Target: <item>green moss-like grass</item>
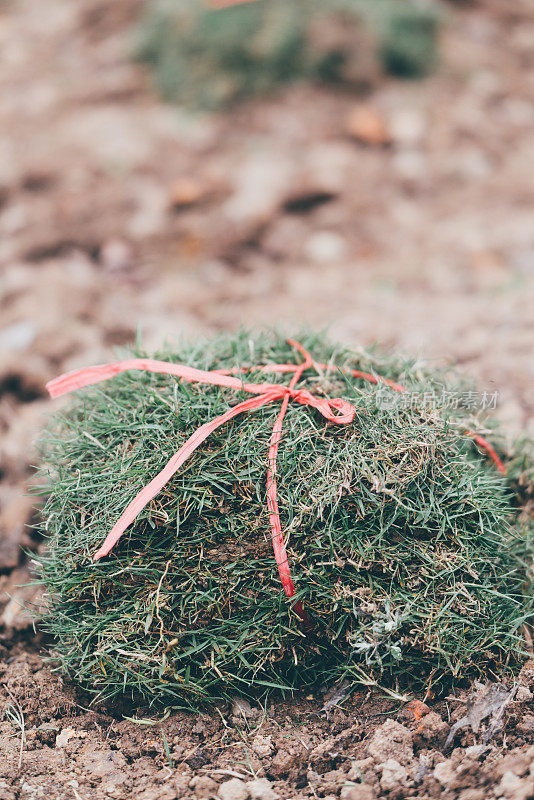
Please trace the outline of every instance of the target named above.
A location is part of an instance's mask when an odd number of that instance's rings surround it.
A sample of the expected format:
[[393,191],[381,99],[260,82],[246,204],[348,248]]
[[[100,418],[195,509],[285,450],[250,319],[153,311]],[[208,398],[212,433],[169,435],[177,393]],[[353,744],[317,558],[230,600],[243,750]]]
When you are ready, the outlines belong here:
[[[345,398],[356,407],[356,420],[349,426],[330,425],[315,411],[290,402],[278,459],[280,508],[297,595],[314,621],[313,632],[306,634],[283,592],[274,561],[265,502],[265,481],[269,439],[279,402],[235,419],[210,437],[130,527],[109,556],[94,564],[91,558],[124,508],[198,426],[250,395],[219,387],[182,383],[174,377],[132,371],[79,393],[51,425],[44,446],[48,499],[43,513],[48,545],[39,567],[51,601],[43,626],[56,637],[55,655],[63,668],[102,700],[118,696],[186,707],[233,694],[264,694],[273,690],[311,687],[341,678],[377,682],[394,690],[441,691],[468,677],[516,669],[524,657],[522,626],[532,615],[532,598],[525,594],[526,521],[520,522],[516,491],[463,431],[485,428],[466,411],[435,408],[423,392],[442,392],[444,376],[412,361],[337,347],[320,336],[307,335],[302,341],[317,360],[333,365],[326,371],[307,370],[300,385],[320,395]],[[298,361],[299,355],[278,335],[242,333],[159,353],[157,357],[205,369]],[[375,371],[404,384],[418,396],[411,404],[389,390],[339,373],[339,366]],[[288,383],[287,375],[250,375],[249,380]]]
[[378,58],[387,72],[407,78],[419,78],[431,73],[437,61],[437,41],[440,16],[434,7],[424,7],[416,0],[319,0],[258,0],[217,9],[200,0],[148,0],[136,30],[134,51],[136,58],[148,65],[158,90],[164,98],[195,108],[210,109],[223,107],[241,99],[270,93],[282,86],[299,81],[341,84],[365,82],[365,76],[354,75],[350,66],[360,45],[359,29],[364,25],[376,43]]

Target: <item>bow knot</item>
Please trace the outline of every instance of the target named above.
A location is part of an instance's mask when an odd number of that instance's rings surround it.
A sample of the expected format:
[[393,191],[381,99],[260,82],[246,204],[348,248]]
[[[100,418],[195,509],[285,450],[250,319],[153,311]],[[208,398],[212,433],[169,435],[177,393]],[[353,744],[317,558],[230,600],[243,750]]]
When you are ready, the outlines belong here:
[[354,419],[356,412],[355,406],[340,398],[319,398],[313,395],[307,389],[292,389],[289,387],[284,387],[284,393],[288,395],[291,399],[303,405],[312,407],[317,410],[330,422],[342,425],[351,423]]

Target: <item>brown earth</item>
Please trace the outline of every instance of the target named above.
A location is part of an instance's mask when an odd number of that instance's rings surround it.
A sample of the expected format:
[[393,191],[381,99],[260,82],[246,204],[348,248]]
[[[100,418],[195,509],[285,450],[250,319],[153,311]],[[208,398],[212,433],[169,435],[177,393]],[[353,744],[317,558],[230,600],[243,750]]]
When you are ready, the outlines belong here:
[[480,750],[487,720],[478,733],[462,731],[446,749],[447,728],[467,707],[464,693],[437,704],[419,720],[399,703],[360,693],[325,713],[323,693],[236,715],[229,706],[205,715],[175,714],[153,727],[127,721],[117,713],[88,710],[89,699],[42,664],[46,644],[31,628],[40,591],[26,582],[32,576],[19,548],[41,546],[31,526],[34,502],[25,495],[37,456],[31,444],[51,408],[43,384],[60,371],[109,358],[111,348],[130,342],[139,323],[148,348],[179,334],[200,335],[242,324],[329,325],[334,336],[358,345],[378,340],[434,358],[453,359],[478,379],[481,389],[499,392],[499,412],[513,436],[524,429],[534,434],[533,361],[534,246],[532,165],[534,161],[534,9],[531,0],[488,0],[448,5],[440,71],[420,84],[379,78],[365,97],[301,86],[208,119],[166,106],[153,93],[145,71],[128,60],[129,32],[141,6],[137,0],[4,0],[0,4],[0,640],[0,798],[139,797],[143,800],[217,796],[222,799],[322,797],[366,800],[374,796],[459,797],[465,800],[499,797],[520,800],[534,797],[534,713],[528,669],[519,690],[503,711],[504,727]]
[[[503,797],[512,800],[526,800],[534,795],[534,693],[534,667],[531,663],[524,669],[514,697],[501,686],[507,704],[503,715],[502,692],[494,717],[494,735],[484,744],[488,716],[476,734],[469,728],[451,732],[451,726],[469,712],[471,699],[462,691],[431,708],[416,700],[406,705],[361,691],[328,709],[328,697],[319,692],[287,702],[279,700],[262,709],[239,699],[205,713],[174,713],[162,721],[137,717],[137,721],[88,707],[89,699],[44,666],[41,658],[24,644],[11,642],[2,648],[5,661],[0,667],[1,693],[7,717],[0,724],[0,799],[5,800],[35,797],[62,798],[127,798],[133,796],[146,800],[213,797],[222,800],[275,800],[279,798],[341,798],[345,800],[371,800],[376,797],[446,797],[474,800]],[[14,720],[14,711],[24,720],[24,728]],[[477,686],[478,695],[484,695],[485,687]]]

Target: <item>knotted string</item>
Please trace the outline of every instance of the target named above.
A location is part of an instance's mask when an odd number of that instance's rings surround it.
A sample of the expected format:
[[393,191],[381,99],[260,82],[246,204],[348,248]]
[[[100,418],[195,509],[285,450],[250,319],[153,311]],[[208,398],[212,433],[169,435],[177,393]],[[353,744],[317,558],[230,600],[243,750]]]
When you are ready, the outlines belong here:
[[[290,401],[315,409],[331,424],[347,425],[353,422],[357,410],[352,404],[340,398],[316,398],[308,390],[295,388],[305,370],[312,368],[327,369],[327,365],[315,362],[309,352],[298,342],[288,339],[288,343],[301,354],[304,360],[299,364],[272,364],[244,369],[238,368],[207,371],[153,359],[137,358],[76,370],[62,375],[45,385],[52,398],[110,379],[122,372],[134,369],[179,377],[185,381],[222,386],[248,392],[254,396],[231,408],[223,414],[200,426],[171,458],[167,464],[129,503],[93,557],[94,562],[108,554],[128,527],[137,517],[142,510],[160,491],[210,434],[235,417],[281,400],[281,408],[273,427],[268,454],[266,499],[274,553],[281,582],[286,595],[290,600],[296,593],[289,566],[285,540],[282,531],[277,495],[277,455],[282,435],[284,418]],[[253,370],[278,373],[294,373],[288,385],[261,383],[248,383],[232,375]],[[354,369],[340,370],[375,384],[381,383],[398,392],[405,392],[404,386],[384,378]],[[465,434],[485,449],[501,473],[506,470],[494,449],[482,436],[466,430]],[[307,627],[312,624],[300,601],[295,601],[292,607]]]

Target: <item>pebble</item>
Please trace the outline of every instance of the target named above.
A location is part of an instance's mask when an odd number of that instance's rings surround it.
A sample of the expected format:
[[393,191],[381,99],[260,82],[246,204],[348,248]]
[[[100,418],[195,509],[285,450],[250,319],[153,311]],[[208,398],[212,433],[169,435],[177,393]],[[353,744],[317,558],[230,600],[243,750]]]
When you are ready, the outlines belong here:
[[406,782],[408,777],[406,769],[397,761],[393,759],[389,759],[377,768],[379,771],[381,768],[382,774],[380,780],[380,785],[384,791],[389,792],[398,789],[399,786],[403,786]]
[[252,742],[252,748],[255,754],[260,758],[268,757],[272,755],[274,749],[272,742],[272,737],[270,736],[265,737],[261,735],[257,735]]
[[279,795],[274,790],[270,781],[264,778],[260,778],[247,782],[246,786],[249,792],[250,797],[254,800],[279,800]]
[[32,344],[36,336],[37,330],[33,322],[25,320],[17,322],[0,329],[0,350],[8,351],[12,352],[25,350]]
[[71,728],[64,728],[59,734],[56,739],[55,744],[56,748],[64,748],[67,744],[71,738],[84,738],[88,735],[86,731],[77,731]]
[[172,208],[178,209],[194,205],[202,200],[206,192],[205,187],[194,178],[183,177],[178,179],[171,185],[169,195],[169,203]]
[[323,263],[338,261],[347,255],[347,246],[345,240],[339,235],[333,232],[327,231],[318,231],[310,236],[305,245],[305,254],[312,260],[316,262]]
[[347,118],[346,127],[348,134],[365,144],[376,146],[382,146],[387,144],[391,141],[391,136],[383,118],[375,109],[367,105],[359,104],[352,109]]
[[519,686],[516,691],[515,697],[515,701],[520,703],[532,701],[533,695],[529,688],[524,686]]
[[277,753],[272,760],[270,767],[270,771],[272,775],[278,778],[282,778],[288,775],[295,762],[295,756],[293,753],[282,750],[277,752]]
[[131,246],[124,240],[117,238],[111,238],[103,243],[100,250],[99,259],[100,263],[105,270],[110,273],[124,273],[129,271],[133,265],[133,254]]
[[220,800],[248,800],[249,796],[249,790],[246,784],[238,778],[233,778],[222,783],[219,788],[218,793]]
[[424,115],[415,109],[402,109],[392,116],[390,124],[391,135],[396,144],[411,147],[418,145],[424,138],[426,131],[426,121]]
[[532,787],[527,787],[524,781],[513,772],[511,770],[504,773],[499,785],[496,788],[495,794],[498,796],[503,796],[510,800],[529,800],[527,799],[533,796],[529,790]]
[[477,759],[486,751],[486,747],[480,744],[476,744],[466,748],[465,753],[466,758],[473,758]]
[[452,783],[455,777],[455,769],[452,761],[449,759],[439,763],[434,767],[434,777],[446,788]]
[[242,224],[261,221],[272,217],[288,195],[293,184],[295,168],[293,163],[289,158],[285,158],[280,154],[262,153],[254,154],[243,160],[235,173],[235,191],[223,205],[222,212],[232,224]]
[[192,789],[193,787],[193,793],[198,800],[203,800],[218,794],[219,785],[214,780],[207,776],[196,776],[189,784]]
[[413,760],[413,752],[412,735],[410,731],[404,726],[395,721],[390,719],[378,727],[370,741],[367,748],[369,755],[373,757],[378,763],[382,763],[392,759],[402,764],[406,764]]
[[355,784],[342,787],[340,794],[341,800],[374,800],[375,794],[372,788],[369,784],[361,783],[363,784]]

